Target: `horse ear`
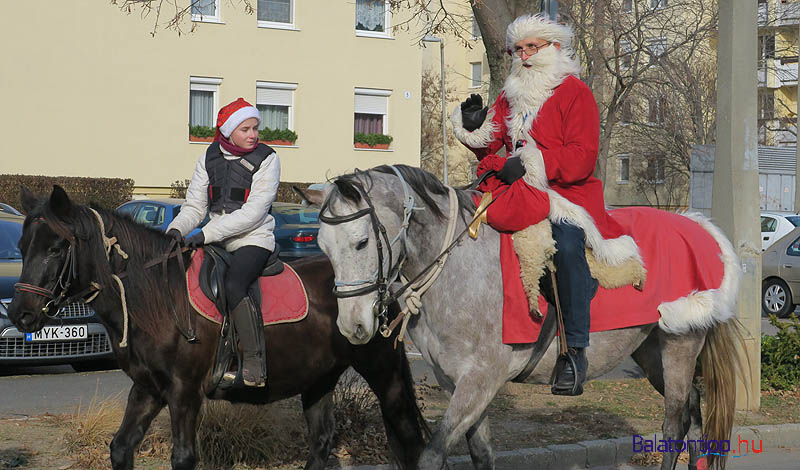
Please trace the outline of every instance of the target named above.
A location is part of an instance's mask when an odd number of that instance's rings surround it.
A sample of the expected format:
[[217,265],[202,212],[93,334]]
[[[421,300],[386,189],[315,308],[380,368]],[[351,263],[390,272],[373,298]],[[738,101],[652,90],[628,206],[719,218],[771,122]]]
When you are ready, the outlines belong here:
[[325,198],[325,191],[323,190],[308,189],[304,190],[300,188],[295,185],[292,185],[292,189],[301,197],[301,199],[310,205],[315,205],[319,206],[324,202]]
[[64,189],[58,185],[54,185],[53,190],[50,196],[49,203],[50,207],[55,215],[60,218],[64,218],[68,216],[72,209],[72,203]]
[[20,199],[22,204],[22,208],[26,215],[31,214],[40,203],[39,199],[25,186],[20,186]]

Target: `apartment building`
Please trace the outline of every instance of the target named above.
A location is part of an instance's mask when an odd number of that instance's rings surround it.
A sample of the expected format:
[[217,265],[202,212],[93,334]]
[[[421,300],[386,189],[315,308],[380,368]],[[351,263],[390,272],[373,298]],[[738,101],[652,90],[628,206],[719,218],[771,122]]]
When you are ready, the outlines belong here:
[[[133,178],[137,195],[165,195],[174,181],[190,178],[195,163],[208,145],[197,130],[213,127],[219,107],[242,96],[262,112],[262,127],[295,132],[296,140],[274,144],[281,160],[283,181],[317,182],[356,168],[366,168],[387,163],[419,164],[421,51],[410,36],[390,28],[406,19],[391,13],[385,0],[311,2],[304,0],[252,0],[253,11],[248,11],[242,3],[217,0],[199,0],[179,22],[182,34],[163,28],[174,11],[144,13],[136,7],[129,14],[109,2],[74,0],[67,2],[9,2],[5,6],[0,37],[4,47],[4,65],[0,71],[0,99],[4,109],[0,121],[5,148],[0,173]],[[356,148],[354,132],[383,134],[393,137],[388,148]]]

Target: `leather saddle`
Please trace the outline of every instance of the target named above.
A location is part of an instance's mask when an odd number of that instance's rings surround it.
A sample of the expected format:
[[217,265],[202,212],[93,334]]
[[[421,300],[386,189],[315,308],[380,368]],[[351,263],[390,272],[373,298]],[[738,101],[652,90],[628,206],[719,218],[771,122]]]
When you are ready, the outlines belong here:
[[[219,312],[226,316],[228,311],[225,292],[225,280],[233,255],[217,245],[207,245],[203,247],[206,255],[203,260],[199,273],[198,281],[202,291],[208,298],[213,300]],[[279,275],[284,269],[284,263],[279,259],[280,247],[276,244],[275,249],[270,255],[259,277]],[[258,277],[249,288],[248,292],[255,305],[261,305],[261,292],[258,286]]]

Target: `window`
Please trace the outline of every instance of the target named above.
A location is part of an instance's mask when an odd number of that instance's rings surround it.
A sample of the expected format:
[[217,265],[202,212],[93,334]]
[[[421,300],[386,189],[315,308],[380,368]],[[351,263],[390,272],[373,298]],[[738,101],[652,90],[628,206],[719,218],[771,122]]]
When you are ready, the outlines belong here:
[[293,129],[294,90],[298,87],[296,84],[269,82],[257,82],[256,99],[256,106],[261,115],[261,119],[260,130],[267,128],[274,130]]
[[787,255],[792,256],[800,256],[800,238],[794,240],[791,245],[787,248]]
[[472,35],[473,39],[481,38],[482,36],[477,20],[473,16],[472,21]]
[[625,12],[631,12],[633,9],[633,0],[623,0],[622,3],[622,11]]
[[646,174],[647,182],[651,183],[660,184],[664,182],[665,174],[665,160],[663,156],[648,156],[646,163]]
[[652,124],[663,124],[664,122],[666,99],[662,97],[651,98],[648,98],[648,122]]
[[258,25],[261,27],[273,27],[294,29],[294,0],[258,0],[257,9]]
[[620,61],[620,65],[623,70],[630,69],[632,63],[631,44],[627,41],[620,41],[620,50],[621,54]]
[[211,22],[221,22],[220,11],[220,0],[195,0],[191,5],[191,17],[192,21]]
[[471,64],[471,81],[470,88],[480,88],[482,84],[482,62],[476,62]]
[[775,38],[774,34],[772,35],[762,35],[758,37],[758,55],[757,59],[761,61],[762,60],[770,58],[775,58]]
[[651,9],[655,10],[656,9],[662,9],[667,8],[668,4],[668,0],[649,0],[649,4]]
[[368,134],[388,134],[388,99],[391,94],[391,90],[384,90],[357,88],[355,90],[355,101],[354,132]]
[[202,126],[212,128],[215,126],[215,117],[218,107],[218,92],[222,79],[199,77],[190,77],[189,124],[191,127],[196,126]]
[[630,160],[629,155],[618,155],[618,165],[617,184],[625,184],[629,183],[630,169]]
[[389,37],[389,10],[386,0],[356,0],[356,32],[358,36],[379,37]]
[[649,39],[647,45],[648,50],[650,55],[650,64],[657,64],[662,58],[666,52],[667,44],[666,38],[656,38],[654,39]]
[[137,211],[134,221],[141,224],[152,227],[158,227],[163,225],[165,220],[165,207],[163,206],[150,203],[144,203],[140,205],[138,212]]
[[761,232],[775,232],[777,225],[777,219],[770,217],[765,216],[761,216]]
[[620,120],[623,125],[629,123],[633,121],[632,106],[630,101],[625,101],[622,105],[620,115]]
[[766,90],[768,91],[759,92],[758,97],[758,119],[762,119],[769,120],[774,119],[775,114],[774,105],[774,92],[771,90]]

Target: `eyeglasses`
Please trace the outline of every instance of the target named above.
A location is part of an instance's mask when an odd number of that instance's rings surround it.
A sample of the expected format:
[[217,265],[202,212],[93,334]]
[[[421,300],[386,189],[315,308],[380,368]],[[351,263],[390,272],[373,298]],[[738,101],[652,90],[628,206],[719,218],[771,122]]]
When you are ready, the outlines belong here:
[[539,52],[539,50],[548,46],[552,44],[552,42],[547,42],[541,45],[537,45],[533,43],[529,43],[524,46],[526,47],[515,47],[514,51],[509,51],[509,53],[512,53],[517,56],[521,58],[523,52],[529,56],[533,55]]

